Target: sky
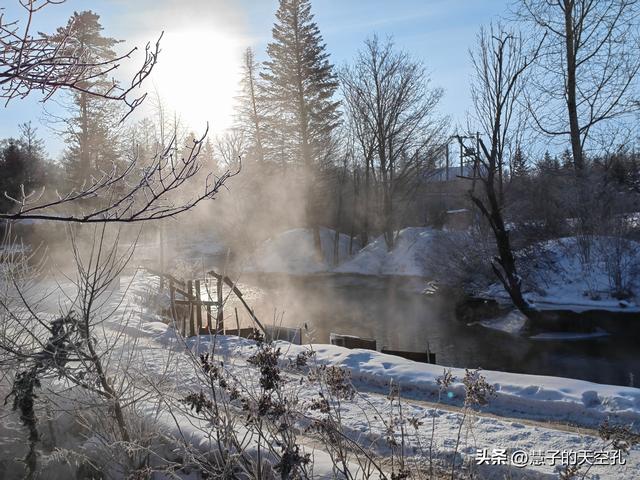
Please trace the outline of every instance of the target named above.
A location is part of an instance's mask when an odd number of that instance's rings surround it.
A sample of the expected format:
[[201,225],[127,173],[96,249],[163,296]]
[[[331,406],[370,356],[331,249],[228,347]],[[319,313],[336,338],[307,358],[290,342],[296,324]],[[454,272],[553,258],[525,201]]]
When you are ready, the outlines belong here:
[[[231,124],[234,98],[237,94],[242,52],[247,47],[254,47],[258,60],[264,60],[279,0],[68,0],[60,5],[49,5],[34,18],[34,31],[50,32],[65,24],[73,11],[92,10],[100,15],[104,35],[125,40],[120,46],[121,52],[138,45],[142,50],[147,41],[154,42],[164,30],[158,66],[142,88],[152,96],[157,93],[190,129],[201,133],[209,123],[211,133],[221,132]],[[312,10],[334,64],[339,67],[351,61],[366,39],[376,33],[382,37],[392,36],[396,45],[424,63],[431,75],[432,84],[446,90],[439,112],[452,118],[453,124],[463,125],[470,106],[470,77],[469,48],[474,45],[479,28],[507,13],[512,0],[312,0]],[[18,123],[32,121],[41,135],[52,158],[57,158],[64,148],[63,139],[48,124],[44,109],[55,114],[60,109],[55,100],[43,105],[39,96],[34,94],[25,99],[16,99],[0,107],[0,138],[18,136]],[[17,0],[3,0],[5,17],[12,20],[26,20]],[[123,62],[118,76],[125,79],[141,61],[135,54],[132,60]],[[148,98],[145,109],[149,109],[152,103]],[[149,111],[141,109],[139,116]]]

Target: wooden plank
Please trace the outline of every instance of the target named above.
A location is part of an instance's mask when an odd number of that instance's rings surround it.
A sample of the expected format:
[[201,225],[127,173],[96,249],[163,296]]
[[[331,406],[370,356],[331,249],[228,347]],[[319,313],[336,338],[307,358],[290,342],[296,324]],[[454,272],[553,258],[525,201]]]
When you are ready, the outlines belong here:
[[286,341],[293,344],[302,345],[302,328],[297,328],[278,326],[273,326],[267,325],[266,328],[267,329],[265,337],[267,341],[282,340]]
[[[189,304],[188,321],[188,327],[184,330],[193,336],[194,330],[193,326],[194,322],[194,306],[193,302]],[[189,294],[189,298],[193,298],[193,284],[192,280],[187,280],[187,291]]]
[[428,357],[427,352],[415,352],[392,350],[383,348],[380,353],[382,353],[396,356],[410,360],[423,363],[428,363]]
[[340,346],[351,349],[358,348],[372,350],[377,350],[377,343],[375,339],[362,338],[357,336],[345,335],[337,334],[332,332],[330,335],[330,343],[333,345]]
[[235,295],[241,302],[247,311],[250,315],[253,321],[260,329],[264,333],[266,332],[265,328],[255,315],[253,311],[243,298],[241,291],[238,289],[233,281],[227,277],[216,273],[215,271],[209,271],[208,274],[219,280],[223,280],[232,290]]
[[200,280],[195,280],[195,292],[197,300],[196,306],[196,322],[197,326],[195,331],[199,332],[203,328],[202,321],[202,310],[201,291],[201,287]]
[[233,329],[224,330],[224,335],[231,335],[238,336],[243,338],[252,339],[258,339],[261,335],[260,331],[252,327],[247,328]]
[[223,305],[223,294],[222,287],[223,285],[222,278],[217,278],[217,299],[218,307],[217,311],[216,328],[218,330],[224,330]]
[[383,348],[380,353],[383,353],[396,356],[410,360],[423,363],[436,364],[436,357],[435,353],[427,352],[416,352],[404,351],[392,350]]

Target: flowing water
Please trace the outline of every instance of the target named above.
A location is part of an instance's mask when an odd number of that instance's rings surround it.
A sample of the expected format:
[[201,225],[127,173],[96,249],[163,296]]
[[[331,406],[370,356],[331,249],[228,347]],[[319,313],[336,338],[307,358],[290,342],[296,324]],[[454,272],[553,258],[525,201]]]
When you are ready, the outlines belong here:
[[[478,324],[467,324],[456,318],[454,302],[442,294],[428,295],[415,288],[408,288],[406,282],[373,278],[334,276],[324,276],[300,278],[269,275],[252,276],[242,275],[241,286],[246,298],[264,323],[303,328],[303,340],[328,344],[330,332],[377,339],[378,348],[422,352],[428,348],[437,355],[437,363],[444,366],[476,368],[532,374],[570,377],[602,383],[640,386],[640,361],[637,339],[632,336],[611,335],[577,340],[559,339],[538,340],[486,328]],[[232,298],[225,312],[227,326],[235,324],[234,302]],[[248,325],[248,320],[242,309],[237,308],[241,324]]]

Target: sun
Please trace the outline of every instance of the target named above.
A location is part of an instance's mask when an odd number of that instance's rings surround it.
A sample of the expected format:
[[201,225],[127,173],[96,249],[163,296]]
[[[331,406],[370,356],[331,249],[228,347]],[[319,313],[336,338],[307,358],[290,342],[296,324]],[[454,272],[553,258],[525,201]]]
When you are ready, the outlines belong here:
[[161,51],[158,62],[153,73],[153,82],[162,100],[172,112],[176,112],[186,126],[196,131],[204,130],[208,122],[210,131],[219,132],[230,126],[233,118],[234,98],[238,95],[241,66],[242,45],[239,40],[230,35],[211,29],[199,28],[164,33],[161,43]]

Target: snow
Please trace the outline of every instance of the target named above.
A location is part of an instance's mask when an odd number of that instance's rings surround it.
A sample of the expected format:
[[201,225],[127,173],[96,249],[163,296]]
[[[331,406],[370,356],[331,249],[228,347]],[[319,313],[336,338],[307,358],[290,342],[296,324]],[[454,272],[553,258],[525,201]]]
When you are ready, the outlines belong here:
[[[281,364],[301,405],[307,405],[319,393],[313,385],[306,382],[299,371],[287,370],[288,362],[310,348],[316,353],[312,360],[319,365],[334,365],[347,369],[358,392],[354,399],[341,401],[339,405],[344,434],[380,456],[389,456],[387,420],[398,413],[386,396],[392,383],[399,388],[403,398],[403,416],[421,420],[421,425],[404,439],[407,454],[426,461],[419,444],[434,435],[436,460],[447,462],[455,448],[461,421],[467,421],[458,453],[472,463],[478,448],[518,448],[528,451],[569,450],[576,451],[601,449],[602,441],[592,434],[546,424],[527,423],[553,421],[564,424],[570,423],[584,427],[595,427],[606,419],[640,427],[640,389],[605,385],[563,378],[516,374],[493,371],[482,371],[489,383],[495,386],[496,394],[481,411],[466,415],[459,409],[464,399],[463,369],[450,369],[456,380],[443,396],[436,382],[446,367],[419,363],[369,350],[354,350],[323,344],[300,346],[278,341],[275,345],[283,349]],[[132,279],[122,278],[121,291],[129,286],[124,302],[115,301],[121,309],[130,308],[134,316],[112,315],[104,327],[123,337],[121,342],[135,344],[137,367],[146,378],[163,379],[162,383],[175,382],[174,389],[180,395],[203,388],[190,362],[190,353],[215,352],[232,375],[250,382],[258,378],[257,371],[245,361],[257,350],[256,342],[232,336],[198,336],[183,341],[149,306],[163,303],[165,298],[155,293],[159,283],[151,276],[139,271]],[[205,452],[212,448],[207,425],[173,411],[169,414],[156,403],[142,400],[139,411]],[[483,478],[552,478],[555,469],[549,465],[531,465],[521,469],[509,469],[503,465],[484,465],[481,470]],[[601,479],[633,480],[640,477],[640,450],[636,447],[626,459],[626,465],[594,467],[590,473]],[[313,451],[316,462],[313,478],[334,478],[330,458],[302,434],[299,441],[306,451]],[[124,317],[130,318],[125,329],[120,323]]]
[[[574,236],[536,244],[526,252],[518,252],[525,290],[525,297],[539,309],[564,309],[579,312],[594,310],[633,313],[640,311],[640,242],[630,241],[621,246],[610,237],[593,237],[588,240],[591,247],[591,258],[587,263],[580,260],[579,240]],[[299,275],[325,273],[382,276],[410,276],[442,281],[442,273],[436,266],[434,255],[438,255],[451,233],[426,227],[408,227],[397,232],[394,247],[390,252],[382,235],[359,251],[354,240],[354,256],[349,255],[349,236],[340,233],[340,253],[338,265],[333,265],[334,230],[321,228],[322,259],[316,255],[311,231],[306,229],[290,230],[264,242],[252,255],[246,270]],[[618,299],[612,296],[612,260],[616,257],[613,248],[622,248],[620,269],[632,293],[632,298]],[[510,299],[501,284],[495,282],[479,295],[510,304]],[[518,319],[511,318],[501,321],[488,322],[485,326],[513,332],[519,329]]]
[[520,334],[525,329],[527,318],[520,312],[516,310],[513,310],[506,315],[493,319],[484,320],[479,323],[484,327],[504,332],[509,334],[516,335]]
[[[330,271],[333,265],[335,232],[326,228],[320,228],[322,255],[318,257],[314,243],[313,232],[308,229],[299,228],[289,230],[273,238],[269,239],[259,246],[249,260],[245,270],[274,273],[307,274],[326,272]],[[348,235],[339,234],[339,262],[349,257],[349,249],[350,239]],[[354,252],[360,248],[358,242],[354,239]]]
[[342,273],[352,273],[372,275],[398,275],[428,277],[433,279],[434,274],[429,267],[429,254],[434,243],[442,238],[446,233],[429,228],[409,227],[399,231],[396,238],[394,248],[389,252],[383,235],[377,238],[358,253],[354,258],[339,266],[335,271]]
[[359,252],[359,243],[354,238],[354,250],[357,254],[349,256],[349,247],[350,239],[348,235],[340,234],[340,252],[338,266],[333,266],[334,230],[321,228],[322,258],[318,259],[315,251],[312,232],[306,229],[296,229],[287,231],[263,243],[252,255],[245,270],[254,271],[285,273],[300,275],[305,274],[331,273],[387,276],[413,276],[433,278],[435,273],[429,268],[429,256],[434,242],[444,238],[446,232],[420,227],[408,227],[397,232],[393,250],[389,251],[383,236],[379,236]]
[[[482,371],[488,382],[496,387],[497,393],[482,412],[496,414],[505,419],[480,415],[472,421],[472,440],[465,441],[461,453],[468,458],[473,457],[478,449],[501,447],[537,451],[560,449],[580,450],[597,448],[598,440],[594,437],[542,426],[530,426],[514,420],[569,423],[585,427],[595,427],[605,420],[634,425],[636,429],[640,424],[640,389],[602,385],[562,378],[513,374],[489,371]],[[383,394],[387,393],[391,384],[398,386],[404,399],[403,411],[407,417],[421,418],[424,424],[422,434],[428,437],[432,419],[440,453],[453,450],[461,413],[446,409],[444,403],[461,406],[464,396],[464,388],[460,381],[465,373],[463,369],[450,369],[457,380],[442,397],[436,381],[442,374],[445,367],[418,363],[369,350],[350,350],[337,346],[314,344],[307,346],[297,346],[282,342],[275,343],[285,353],[280,363],[284,367],[300,353],[310,348],[315,352],[314,361],[321,365],[335,365],[348,370],[358,393],[353,402],[342,402],[340,407],[344,433],[377,450],[378,455],[389,454],[388,450],[378,444],[384,433],[384,425],[378,425],[376,413],[389,411],[388,402]],[[216,353],[226,359],[232,358],[240,367],[239,359],[248,358],[256,349],[254,342],[236,337],[215,336],[189,339],[188,346],[198,352],[211,352],[214,344]],[[595,471],[602,478],[619,478],[636,479],[640,470],[640,452],[634,450],[623,469],[608,468]],[[553,469],[545,464],[514,470],[508,478],[531,478],[532,473],[552,475]],[[500,465],[483,469],[483,478],[504,478]],[[415,444],[412,439],[406,439],[408,451]],[[299,392],[302,400],[313,392]]]
[[[482,371],[488,382],[496,387],[496,396],[489,405],[488,411],[503,416],[528,419],[565,421],[586,427],[596,427],[605,419],[628,422],[640,427],[640,389],[628,387],[603,385],[584,381],[557,377],[530,375],[493,371]],[[421,363],[370,350],[353,349],[323,344],[312,344],[308,346],[299,346],[280,341],[275,343],[286,352],[285,359],[295,359],[298,354],[310,348],[315,352],[315,358],[320,364],[339,366],[348,370],[359,388],[386,392],[391,382],[399,386],[407,397],[419,400],[433,400],[438,397],[439,389],[436,381],[448,367]],[[201,335],[197,340],[189,340],[189,344],[201,351],[207,351],[215,340],[217,352],[221,354],[249,357],[255,346],[255,342],[241,338],[219,336],[215,339]],[[451,389],[454,395],[450,402],[455,405],[462,402],[464,390],[461,381],[465,373],[464,369],[450,368],[451,372],[458,380]]]
[[[614,250],[619,244],[611,237],[593,237],[588,239],[591,255],[589,261],[581,261],[579,239],[575,237],[567,237],[538,244],[533,247],[529,255],[525,256],[525,252],[519,252],[518,256],[523,259],[520,263],[523,272],[525,297],[539,309],[564,309],[576,312],[583,312],[591,310],[605,310],[615,312],[640,313],[640,243],[629,240],[621,247],[622,254],[618,255]],[[612,297],[612,287],[610,279],[611,265],[614,256],[621,258],[620,272],[627,281],[632,297],[622,300]],[[481,296],[508,302],[508,295],[500,284],[494,283]]]

